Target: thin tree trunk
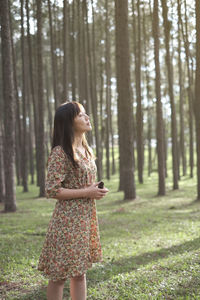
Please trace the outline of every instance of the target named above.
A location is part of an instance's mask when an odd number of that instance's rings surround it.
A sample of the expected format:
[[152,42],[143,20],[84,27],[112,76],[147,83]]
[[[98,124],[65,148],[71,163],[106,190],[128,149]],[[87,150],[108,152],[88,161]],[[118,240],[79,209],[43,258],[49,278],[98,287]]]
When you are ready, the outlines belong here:
[[3,151],[4,147],[3,142],[3,135],[2,128],[3,130],[2,126],[3,127],[1,123],[0,124],[0,203],[3,203],[5,200],[5,184],[4,167],[4,162]]
[[42,0],[37,0],[37,32],[37,51],[38,73],[38,116],[40,121],[38,125],[38,146],[39,164],[40,180],[39,184],[40,188],[39,196],[41,197],[45,196],[45,157],[44,136],[44,111],[43,90],[43,70],[42,49]]
[[48,0],[48,4],[49,22],[50,32],[51,50],[51,57],[52,69],[53,87],[54,97],[55,111],[58,106],[57,82],[57,77],[58,75],[56,66],[55,49],[55,45],[54,36],[52,20],[51,3],[51,2],[52,1]]
[[40,174],[38,166],[39,164],[39,157],[38,150],[39,146],[38,141],[38,121],[39,123],[38,116],[38,109],[37,104],[35,87],[34,80],[34,72],[35,70],[33,66],[33,54],[32,47],[30,30],[29,11],[29,0],[26,0],[26,4],[27,24],[27,29],[28,49],[28,57],[29,71],[30,87],[30,91],[33,107],[33,116],[34,126],[35,144],[36,148],[35,149],[36,165],[37,175],[37,185],[39,185],[40,178]]
[[15,161],[16,169],[17,185],[21,185],[22,173],[22,153],[21,149],[22,141],[22,133],[20,115],[20,109],[19,102],[18,87],[16,69],[16,58],[13,40],[12,20],[11,16],[10,7],[10,1],[8,1],[9,5],[9,18],[10,22],[11,38],[12,51],[13,67],[14,87],[14,96],[16,99],[16,117],[15,136]]
[[23,115],[23,133],[22,152],[23,161],[22,166],[22,178],[23,190],[24,192],[28,192],[28,148],[27,129],[27,125],[26,121],[27,117],[27,108],[26,110],[27,102],[27,95],[26,90],[27,80],[25,66],[25,61],[26,57],[25,52],[24,29],[24,11],[23,13],[24,7],[24,2],[25,1],[21,0],[21,49],[22,69],[22,95]]
[[[148,58],[147,40],[147,36],[146,32],[147,30],[145,21],[146,19],[144,7],[146,6],[143,6],[143,26],[144,46],[144,55],[145,71],[146,83],[147,97],[148,101],[147,114],[147,120],[148,128],[147,132],[148,148],[148,176],[150,176],[152,171],[152,148],[151,144],[152,138],[152,112],[153,114],[152,107],[152,99],[150,91],[150,77],[148,69],[147,56]],[[152,14],[151,16],[151,21],[152,19]]]
[[68,16],[69,18],[68,11],[68,0],[63,0],[63,50],[64,54],[63,61],[63,100],[65,99],[69,100],[69,94],[68,96],[69,91],[68,72],[68,40],[69,42],[68,35],[68,23],[69,25]]
[[181,21],[181,9],[180,0],[178,0],[178,19],[179,17],[178,24],[178,58],[179,78],[179,87],[180,107],[180,148],[180,153],[182,160],[182,173],[184,177],[186,174],[186,162],[185,147],[184,128],[184,107],[183,88],[183,74],[181,56],[181,31],[180,27]]
[[125,194],[125,199],[135,199],[136,197],[135,181],[134,177],[133,142],[133,134],[132,130],[133,126],[133,117],[132,102],[130,98],[130,71],[129,54],[128,23],[128,0],[115,0],[115,15],[116,37],[116,56],[117,78],[118,102],[118,113],[119,135],[120,166],[124,178],[122,186]]
[[161,92],[160,88],[161,84],[160,75],[160,68],[159,49],[160,45],[159,44],[159,23],[158,4],[158,0],[154,0],[153,24],[154,46],[154,57],[155,63],[156,77],[155,81],[156,101],[156,117],[157,125],[156,123],[157,142],[157,146],[158,166],[159,184],[158,195],[165,195],[165,169],[164,148],[164,139],[163,116],[162,107],[161,96]]
[[143,174],[144,156],[143,135],[143,118],[142,105],[141,84],[141,29],[140,22],[141,24],[140,11],[140,0],[137,0],[137,14],[138,12],[137,21],[138,21],[137,25],[137,42],[136,53],[137,57],[136,62],[136,84],[137,104],[136,118],[137,120],[137,157],[138,175],[138,179],[140,183],[143,183]]
[[15,112],[14,114],[15,109],[14,86],[13,75],[12,54],[11,35],[9,17],[9,5],[8,0],[0,0],[0,4],[1,36],[2,57],[3,87],[4,111],[4,150],[4,172],[6,180],[5,181],[5,212],[12,212],[16,211],[16,206],[15,183]]
[[[87,32],[87,43],[88,57],[89,65],[90,85],[90,96],[92,109],[94,124],[95,133],[95,137],[96,151],[97,159],[96,164],[97,162],[97,168],[98,180],[100,180],[102,175],[102,170],[100,169],[99,158],[100,157],[99,152],[99,144],[100,146],[99,140],[98,121],[97,106],[97,102],[96,85],[95,87],[96,80],[95,78],[96,74],[92,66],[92,57],[93,59],[93,64],[95,59],[91,54],[90,37],[90,36],[88,20],[87,11],[87,3],[88,2],[84,1],[85,5]],[[93,51],[95,51],[94,47],[94,43],[93,46]],[[94,34],[93,37],[94,39]]]
[[195,108],[196,128],[196,140],[197,158],[197,199],[200,200],[200,137],[200,88],[200,1],[196,0],[196,73],[195,92],[195,102],[194,104]]
[[70,51],[71,63],[70,67],[71,77],[71,84],[72,100],[74,101],[76,98],[76,59],[75,34],[75,17],[76,19],[75,12],[75,1],[73,1],[71,5],[72,5],[72,9],[71,16],[70,21],[71,19],[70,34],[70,38],[71,36],[70,43]]
[[165,39],[166,55],[166,59],[168,78],[169,93],[171,108],[171,125],[172,145],[172,150],[173,170],[173,189],[178,189],[178,155],[177,134],[176,113],[175,105],[173,87],[173,68],[171,60],[169,45],[170,31],[168,16],[168,10],[166,2],[166,0],[162,0],[162,7],[164,26]]
[[106,177],[109,181],[110,177],[110,134],[111,130],[110,125],[111,111],[111,75],[110,56],[110,46],[109,23],[108,12],[108,0],[106,0],[105,5],[106,17],[106,21],[105,26],[106,38],[105,42],[106,44],[105,49],[105,53],[106,63],[105,61],[106,67]]

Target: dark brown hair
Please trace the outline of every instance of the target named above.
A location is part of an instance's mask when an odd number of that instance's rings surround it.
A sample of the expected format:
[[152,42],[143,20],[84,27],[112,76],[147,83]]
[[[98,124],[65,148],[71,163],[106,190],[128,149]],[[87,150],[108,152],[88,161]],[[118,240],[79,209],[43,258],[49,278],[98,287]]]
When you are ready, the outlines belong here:
[[[81,112],[81,107],[83,106],[79,103],[75,101],[71,102],[66,102],[60,105],[57,109],[55,113],[54,122],[53,136],[52,145],[52,149],[57,146],[61,146],[68,157],[72,162],[75,168],[78,166],[77,162],[75,159],[73,148],[74,136],[74,127],[73,127],[75,117]],[[83,145],[86,149],[86,153],[91,157],[93,157],[93,155],[89,148],[86,138],[84,133],[83,140]]]

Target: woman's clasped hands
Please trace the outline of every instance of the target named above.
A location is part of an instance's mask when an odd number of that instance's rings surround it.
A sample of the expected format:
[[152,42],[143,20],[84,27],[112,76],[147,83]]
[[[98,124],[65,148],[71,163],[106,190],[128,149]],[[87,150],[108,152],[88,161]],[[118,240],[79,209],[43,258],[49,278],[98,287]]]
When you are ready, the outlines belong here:
[[87,190],[87,194],[88,198],[96,199],[97,200],[101,199],[106,196],[106,195],[109,191],[108,189],[104,187],[105,188],[98,188],[99,181],[98,183],[90,184],[92,185],[87,185],[86,190]]

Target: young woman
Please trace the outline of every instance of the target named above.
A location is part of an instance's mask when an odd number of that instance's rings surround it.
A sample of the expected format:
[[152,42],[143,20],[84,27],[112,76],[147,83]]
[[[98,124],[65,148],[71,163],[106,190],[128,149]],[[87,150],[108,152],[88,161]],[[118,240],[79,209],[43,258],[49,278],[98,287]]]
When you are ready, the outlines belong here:
[[48,162],[46,184],[46,196],[57,199],[56,206],[49,224],[38,267],[49,279],[47,290],[47,300],[62,300],[64,283],[67,278],[70,278],[70,292],[72,300],[86,300],[86,270],[91,267],[92,263],[100,261],[102,257],[101,246],[100,244],[95,199],[101,199],[107,194],[108,189],[104,188],[102,189],[98,188],[98,183],[95,183],[96,167],[91,149],[88,145],[84,134],[92,129],[89,118],[82,105],[77,102],[69,102],[61,105],[56,111],[54,121],[54,127],[52,149]]

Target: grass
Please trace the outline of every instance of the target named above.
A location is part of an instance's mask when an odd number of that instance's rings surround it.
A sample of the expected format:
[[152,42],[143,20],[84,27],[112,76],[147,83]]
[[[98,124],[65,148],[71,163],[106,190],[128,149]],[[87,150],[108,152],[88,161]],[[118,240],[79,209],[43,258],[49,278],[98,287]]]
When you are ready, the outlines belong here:
[[[157,176],[153,173],[150,179],[146,177],[143,185],[137,183],[137,200],[124,202],[122,192],[117,192],[118,184],[117,176],[113,176],[106,184],[110,191],[107,197],[97,203],[102,246],[104,255],[103,261],[93,266],[87,273],[88,291],[88,300],[107,300],[184,299],[200,299],[200,237],[199,233],[200,223],[200,203],[195,201],[196,189],[196,181],[184,176],[180,182],[180,189],[173,192],[171,183],[167,181],[167,195],[163,197],[157,197]],[[18,209],[16,213],[0,214],[0,299],[41,300],[45,299],[47,281],[37,269],[38,259],[44,239],[48,223],[56,201],[37,197],[38,189],[31,185],[29,193],[22,193],[22,187],[17,189]],[[69,299],[69,284],[67,281],[65,289],[64,299]]]

